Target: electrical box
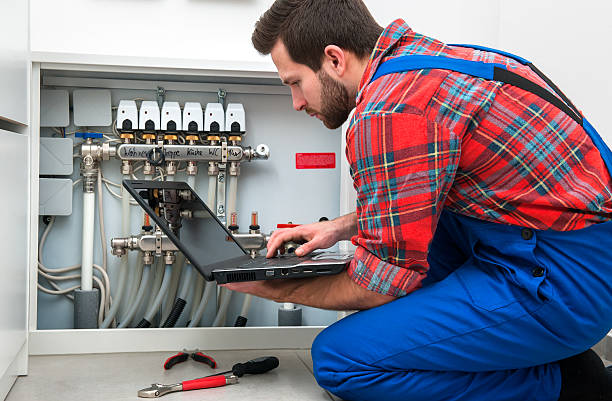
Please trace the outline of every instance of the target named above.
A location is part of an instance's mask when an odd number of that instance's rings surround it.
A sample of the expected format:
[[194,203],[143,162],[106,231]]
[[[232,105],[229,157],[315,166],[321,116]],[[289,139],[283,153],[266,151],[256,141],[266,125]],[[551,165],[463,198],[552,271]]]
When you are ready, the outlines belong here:
[[46,138],[42,137],[40,141],[40,156],[39,175],[71,175],[73,172],[73,140],[70,138]]
[[67,90],[56,90],[42,89],[40,92],[40,127],[67,127],[70,125],[69,116],[69,94]]
[[204,127],[203,120],[203,113],[201,104],[198,102],[186,102],[184,106],[183,113],[183,131],[188,132],[202,132]]
[[224,129],[225,121],[225,114],[223,109],[223,105],[219,103],[208,103],[206,107],[204,121],[204,132],[219,132]]
[[39,215],[60,216],[68,216],[72,214],[72,193],[73,181],[70,179],[44,178],[40,178],[39,207]]
[[138,111],[136,103],[134,100],[121,100],[118,106],[117,113],[116,126],[117,130],[126,130],[130,131],[138,129]]
[[161,129],[165,131],[169,131],[174,132],[178,131],[182,129],[182,118],[180,106],[178,102],[164,102],[162,107],[161,120]]
[[227,104],[225,131],[235,133],[244,133],[246,130],[246,125],[245,112],[244,108],[242,104],[234,103]]
[[160,110],[157,102],[153,101],[143,101],[140,108],[139,121],[139,129],[142,130],[152,131],[155,130],[160,130]]
[[73,90],[73,104],[74,124],[79,127],[97,127],[110,126],[112,122],[111,99],[111,92],[108,90],[92,89],[80,90]]

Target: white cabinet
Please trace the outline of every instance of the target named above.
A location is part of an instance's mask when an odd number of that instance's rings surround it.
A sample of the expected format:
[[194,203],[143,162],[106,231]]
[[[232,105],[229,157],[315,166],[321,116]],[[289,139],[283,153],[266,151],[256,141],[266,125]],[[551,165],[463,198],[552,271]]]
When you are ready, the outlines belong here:
[[0,15],[2,15],[2,23],[0,27],[0,119],[27,126],[29,119],[29,107],[28,99],[29,89],[28,85],[29,75],[29,32],[28,1],[20,0],[3,0],[0,6]]

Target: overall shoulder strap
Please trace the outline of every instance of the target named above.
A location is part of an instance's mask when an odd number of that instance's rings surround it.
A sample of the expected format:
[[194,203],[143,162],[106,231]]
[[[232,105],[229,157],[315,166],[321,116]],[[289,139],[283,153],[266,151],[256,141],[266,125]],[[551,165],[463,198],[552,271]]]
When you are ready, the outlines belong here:
[[587,121],[573,104],[557,87],[553,82],[527,60],[509,53],[483,47],[470,45],[449,45],[460,47],[468,47],[500,54],[509,57],[530,68],[552,88],[559,97],[556,96],[548,90],[528,79],[507,69],[505,65],[498,63],[491,63],[467,60],[441,56],[417,55],[410,55],[402,56],[386,61],[379,66],[372,80],[373,81],[388,74],[427,69],[440,69],[453,71],[485,79],[509,84],[534,94],[557,107],[583,127],[599,151],[611,175],[612,173],[612,152],[592,125]]

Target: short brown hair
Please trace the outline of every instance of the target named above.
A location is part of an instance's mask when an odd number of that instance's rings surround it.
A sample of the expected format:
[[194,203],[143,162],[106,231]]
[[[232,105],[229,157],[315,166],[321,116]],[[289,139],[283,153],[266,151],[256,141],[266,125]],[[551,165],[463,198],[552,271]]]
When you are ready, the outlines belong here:
[[256,24],[252,37],[252,42],[256,50],[263,54],[269,54],[277,41],[281,39],[287,49],[290,56],[295,62],[306,65],[316,72],[321,68],[324,50],[327,45],[335,45],[352,52],[361,58],[368,57],[374,48],[383,28],[378,25],[363,2],[359,0],[276,0],[272,6],[263,15]]

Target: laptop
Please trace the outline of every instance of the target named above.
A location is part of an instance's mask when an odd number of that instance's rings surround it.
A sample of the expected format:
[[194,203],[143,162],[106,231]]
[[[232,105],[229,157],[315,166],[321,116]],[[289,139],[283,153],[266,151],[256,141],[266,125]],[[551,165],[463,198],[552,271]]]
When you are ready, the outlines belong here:
[[185,256],[188,261],[209,281],[216,281],[220,284],[235,282],[265,280],[285,278],[301,278],[337,274],[344,270],[353,257],[353,253],[322,251],[315,252],[303,257],[299,257],[293,254],[282,255],[269,259],[262,255],[252,256],[240,244],[232,234],[192,189],[187,183],[178,181],[166,182],[131,180],[123,180],[123,185],[131,195],[158,226]]

